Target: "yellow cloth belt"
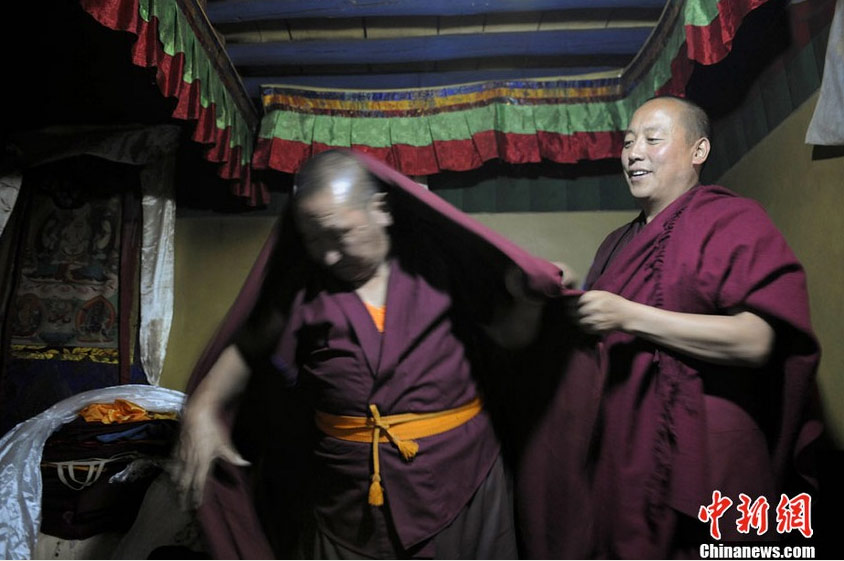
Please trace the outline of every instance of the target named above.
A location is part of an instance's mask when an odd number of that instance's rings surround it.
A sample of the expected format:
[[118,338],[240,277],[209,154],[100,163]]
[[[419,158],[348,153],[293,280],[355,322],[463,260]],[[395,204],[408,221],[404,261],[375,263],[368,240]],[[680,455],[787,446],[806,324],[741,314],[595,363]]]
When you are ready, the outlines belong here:
[[385,416],[381,416],[376,405],[368,405],[372,416],[366,417],[335,415],[316,411],[315,418],[316,425],[323,433],[341,440],[372,443],[373,471],[369,493],[369,503],[374,506],[383,506],[383,490],[380,483],[379,443],[392,442],[407,462],[416,456],[419,446],[413,439],[417,439],[436,435],[453,429],[466,423],[481,411],[483,405],[479,397],[462,406],[452,409],[426,413],[409,413]]

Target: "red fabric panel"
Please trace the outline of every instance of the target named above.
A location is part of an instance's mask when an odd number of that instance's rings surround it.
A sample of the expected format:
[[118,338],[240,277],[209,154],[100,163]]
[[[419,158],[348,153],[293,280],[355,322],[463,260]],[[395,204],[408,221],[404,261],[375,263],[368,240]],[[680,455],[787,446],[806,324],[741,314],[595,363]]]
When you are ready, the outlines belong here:
[[688,48],[686,43],[683,43],[671,63],[671,78],[660,88],[656,91],[655,95],[673,95],[681,97],[685,97],[685,89],[694,69],[694,62],[688,54]]
[[498,157],[498,152],[497,148],[495,131],[490,130],[476,133],[472,136],[472,140],[475,146],[475,148],[481,159],[484,162]]
[[541,159],[539,147],[539,142],[536,135],[518,134],[511,134],[495,131],[498,148],[498,153],[500,158],[510,163],[524,163],[539,162]]
[[620,153],[623,134],[621,131],[592,132],[578,132],[571,135],[564,135],[542,131],[538,131],[537,136],[539,140],[542,158],[561,163],[572,163],[589,159],[601,159],[618,157]]
[[437,172],[441,169],[450,169],[437,162],[440,156],[436,142],[432,145],[418,147],[405,144],[395,144],[392,148],[402,173],[408,175],[429,175]]
[[[156,79],[163,94],[179,100],[172,116],[180,119],[197,121],[192,140],[211,146],[205,156],[210,161],[223,164],[219,171],[222,178],[239,180],[232,188],[232,192],[253,202],[269,199],[263,185],[251,185],[249,170],[240,163],[240,150],[230,148],[230,130],[219,130],[216,125],[214,106],[202,107],[200,100],[201,85],[198,80],[189,85],[183,82],[184,54],[170,56],[163,52],[158,41],[157,19],[152,19],[149,24],[139,17],[137,0],[81,0],[82,7],[104,26],[134,33],[138,39],[133,48],[133,61],[136,65],[156,68]],[[576,133],[568,136],[539,131],[536,135],[507,134],[496,131],[485,131],[474,135],[471,140],[436,141],[430,146],[394,145],[388,148],[356,145],[352,147],[369,154],[409,175],[427,175],[442,170],[467,170],[479,167],[486,161],[497,157],[511,163],[539,162],[542,158],[562,163],[573,163],[580,160],[613,157],[618,153],[619,133]],[[730,50],[733,38],[744,17],[767,0],[738,0],[719,3],[719,14],[708,27],[686,26],[687,45],[682,47],[672,62],[672,78],[656,92],[682,95],[694,67],[693,60],[710,65],[724,58]],[[312,154],[332,147],[316,145],[312,147],[279,139],[259,139],[252,163],[257,168],[269,168],[292,173]]]
[[732,1],[722,1],[718,3],[719,12],[717,17],[707,26],[685,26],[689,58],[703,64],[713,64],[723,59],[731,49],[732,42],[737,30],[744,18],[749,12],[765,3],[768,0],[736,0]]
[[157,19],[153,18],[148,23],[139,16],[138,0],[80,0],[81,7],[103,25],[112,29],[133,33],[138,38],[132,48],[132,63],[142,67],[154,67],[156,71],[156,81],[163,96],[177,98],[177,104],[172,117],[184,120],[196,120],[196,126],[192,137],[194,141],[210,146],[205,155],[206,160],[221,164],[218,173],[223,179],[234,180],[230,186],[231,192],[237,196],[245,198],[249,204],[269,201],[265,185],[252,185],[250,172],[241,161],[243,147],[230,148],[231,132],[229,128],[222,130],[217,127],[215,105],[201,106],[201,83],[197,80],[190,84],[183,81],[185,56],[182,52],[172,57],[163,51],[159,39]]
[[383,162],[392,167],[398,167],[397,163],[393,154],[391,147],[373,147],[361,145],[352,145],[353,150],[367,154],[382,162]]
[[[376,148],[358,145],[353,148],[396,168],[406,175],[428,175],[442,170],[463,171],[480,167],[485,161],[498,157],[510,163],[538,162],[542,158],[561,163],[574,163],[583,160],[613,158],[620,154],[623,133],[619,131],[595,132],[581,132],[570,135],[563,135],[541,131],[534,135],[519,135],[502,133],[495,131],[485,131],[465,140],[435,141],[433,146],[416,147],[407,145],[398,145]],[[277,138],[260,138],[254,153],[252,164],[257,169],[272,169],[293,174],[312,155],[337,147],[319,143],[311,145]]]
[[440,169],[444,170],[463,171],[480,167],[484,163],[477,151],[475,144],[472,139],[466,139],[464,140],[435,141],[433,146],[436,154]]
[[298,142],[284,141],[277,138],[259,138],[253,155],[252,164],[255,169],[273,169],[288,173],[294,173],[299,167],[311,154],[311,146]]

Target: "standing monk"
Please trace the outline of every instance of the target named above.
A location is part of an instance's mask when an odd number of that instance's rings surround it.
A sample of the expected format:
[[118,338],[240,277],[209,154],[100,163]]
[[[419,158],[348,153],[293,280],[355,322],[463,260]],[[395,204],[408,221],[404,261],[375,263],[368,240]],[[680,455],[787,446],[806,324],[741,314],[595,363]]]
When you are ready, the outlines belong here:
[[660,97],[647,101],[634,113],[624,138],[621,162],[631,192],[643,211],[635,220],[610,234],[600,247],[584,284],[587,291],[573,301],[573,317],[585,331],[602,336],[606,373],[595,446],[594,498],[595,557],[670,558],[679,555],[697,555],[700,544],[711,540],[707,509],[716,490],[734,504],[720,520],[721,543],[749,539],[774,540],[779,536],[772,524],[761,537],[757,527],[741,534],[736,527],[741,492],[754,501],[764,496],[773,515],[782,494],[791,492],[798,455],[820,431],[819,422],[808,420],[819,350],[811,328],[805,276],[802,266],[760,205],[722,187],[699,184],[700,171],[710,151],[708,118],[700,107],[680,98]]
[[[479,389],[479,345],[523,346],[534,337],[543,301],[526,297],[524,280],[552,295],[559,290],[559,271],[549,264],[535,260],[499,239],[497,246],[543,272],[528,279],[515,267],[500,278],[511,295],[474,280],[485,272],[448,257],[465,243],[479,243],[489,250],[488,232],[448,231],[450,222],[440,212],[454,213],[421,188],[415,191],[396,172],[380,171],[406,186],[385,192],[368,168],[376,165],[349,152],[333,151],[314,156],[299,172],[286,231],[269,263],[260,295],[247,320],[236,330],[194,391],[184,413],[177,482],[196,504],[202,500],[213,463],[219,458],[235,465],[245,465],[221,416],[231,401],[272,381],[308,405],[315,427],[311,447],[311,526],[299,544],[299,554],[317,558],[513,558],[517,555],[511,507],[498,441]],[[280,400],[260,406],[263,430],[280,439],[293,414]],[[221,484],[210,509],[235,508]],[[265,468],[265,474],[281,477],[291,457]],[[217,549],[216,554],[258,556],[269,551]],[[275,533],[274,521],[263,519],[264,531]],[[277,509],[293,507],[279,495]],[[235,519],[225,523],[230,529],[242,522]],[[289,555],[276,547],[275,555]]]

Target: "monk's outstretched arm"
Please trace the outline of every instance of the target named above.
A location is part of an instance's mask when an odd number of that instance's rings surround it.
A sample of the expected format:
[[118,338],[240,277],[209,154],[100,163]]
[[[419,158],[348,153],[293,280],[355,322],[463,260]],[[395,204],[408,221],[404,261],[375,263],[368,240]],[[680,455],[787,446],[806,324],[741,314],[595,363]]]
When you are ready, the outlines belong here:
[[714,315],[673,312],[634,302],[612,293],[597,290],[586,292],[572,303],[572,315],[586,331],[599,334],[620,330],[698,359],[713,363],[754,367],[763,366],[770,356],[774,344],[775,332],[771,325],[760,316],[748,311],[741,311],[733,315]]
[[179,441],[175,453],[175,463],[173,478],[187,506],[200,506],[207,477],[215,460],[221,458],[236,465],[249,465],[234,448],[228,429],[221,420],[220,416],[226,406],[244,391],[250,374],[248,365],[235,346],[231,345],[223,351],[188,401],[183,412]]

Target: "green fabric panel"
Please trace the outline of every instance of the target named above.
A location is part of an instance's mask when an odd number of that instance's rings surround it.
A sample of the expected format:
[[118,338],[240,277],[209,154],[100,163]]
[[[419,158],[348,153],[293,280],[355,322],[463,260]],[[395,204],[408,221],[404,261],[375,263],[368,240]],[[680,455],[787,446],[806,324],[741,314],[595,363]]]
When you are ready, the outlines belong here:
[[490,123],[494,123],[496,110],[492,104],[488,106],[466,110],[464,114],[469,131],[471,135],[490,130]]
[[278,111],[265,116],[262,122],[261,130],[259,132],[260,138],[278,138],[284,140],[300,142],[310,144],[313,139],[315,116],[311,115]]
[[670,80],[671,76],[671,65],[686,39],[685,30],[682,24],[682,19],[678,18],[673,28],[666,39],[658,57],[648,71],[628,97],[629,101],[635,105],[639,105]]
[[561,134],[570,134],[574,132],[599,132],[617,130],[621,123],[616,122],[617,113],[608,109],[611,103],[582,103],[578,104],[541,105],[532,107],[537,130]]
[[719,0],[687,0],[684,10],[684,20],[687,25],[701,26],[708,26],[718,15],[718,8]]
[[347,147],[351,145],[352,132],[352,119],[345,117],[333,117],[321,115],[314,116],[313,135],[313,143],[321,143],[332,146]]
[[[427,146],[434,140],[465,140],[480,132],[495,130],[505,133],[533,135],[539,130],[564,135],[580,132],[604,132],[624,129],[636,108],[671,78],[671,64],[685,39],[682,18],[678,18],[676,24],[666,40],[666,45],[652,66],[624,99],[609,102],[536,105],[514,105],[497,103],[482,107],[418,117],[372,118],[353,118],[354,143],[377,147],[383,147],[398,143],[414,146]],[[275,136],[289,141],[291,133],[278,129],[270,129],[262,122],[261,135],[265,137]],[[272,115],[286,111],[274,110],[265,117],[265,121]],[[345,117],[325,116],[326,119],[349,119]],[[276,123],[287,123],[285,119],[272,119]],[[331,130],[330,126],[321,124],[321,130]],[[389,123],[389,128],[384,126],[385,121]]]
[[536,130],[536,125],[533,116],[533,108],[528,106],[520,106],[501,104],[495,104],[495,120],[493,124],[492,129],[506,133],[525,134],[535,134]]
[[215,107],[215,123],[218,129],[223,130],[231,127],[229,148],[242,147],[241,163],[248,164],[251,160],[254,133],[240,114],[228,91],[222,82],[207,55],[177,3],[172,0],[139,0],[139,14],[148,23],[154,16],[158,21],[158,35],[164,52],[172,57],[183,52],[185,59],[183,82],[191,84],[196,80],[200,80],[200,105],[207,109],[212,102]]
[[[371,136],[384,127],[362,127],[359,131],[355,125],[356,143],[372,146],[385,146],[398,142],[415,146],[424,146],[430,144],[430,140],[425,140],[428,133],[433,140],[465,140],[480,132],[495,130],[506,133],[523,134],[534,134],[539,130],[563,135],[575,132],[597,132],[623,130],[636,108],[647,99],[670,78],[671,63],[685,38],[679,19],[667,42],[668,46],[661,54],[649,71],[626,98],[610,102],[559,104],[528,106],[511,105],[499,103],[477,108],[418,117],[382,118],[390,123],[391,138]],[[288,140],[288,133],[278,130],[269,135]],[[269,129],[262,123],[262,136],[267,135]],[[357,122],[376,118],[351,118]],[[269,115],[284,111],[274,110]],[[345,117],[326,117],[337,119]]]
[[363,145],[378,148],[390,147],[392,144],[390,140],[390,126],[388,118],[353,118],[351,125],[351,143],[355,145]]
[[615,122],[619,123],[619,130],[625,130],[637,106],[629,102],[626,100],[619,100],[608,104],[607,111],[614,115]]
[[616,130],[627,123],[615,123],[612,119],[612,113],[607,110],[607,103],[588,103],[569,106],[569,111],[570,119],[573,123],[577,123],[577,131],[607,131]]
[[410,118],[395,118],[389,119],[391,140],[393,144],[403,144],[413,146],[428,146],[432,144],[435,137],[432,131],[429,118],[425,120]]
[[534,107],[533,114],[537,130],[556,133],[565,134],[573,129],[570,119],[569,112],[565,106],[561,105],[544,105]]
[[416,120],[421,121],[417,126],[420,128],[426,128],[424,122],[427,122],[432,139],[438,141],[463,140],[471,138],[472,132],[470,129],[465,116],[466,111],[457,111],[445,113],[435,114]]

